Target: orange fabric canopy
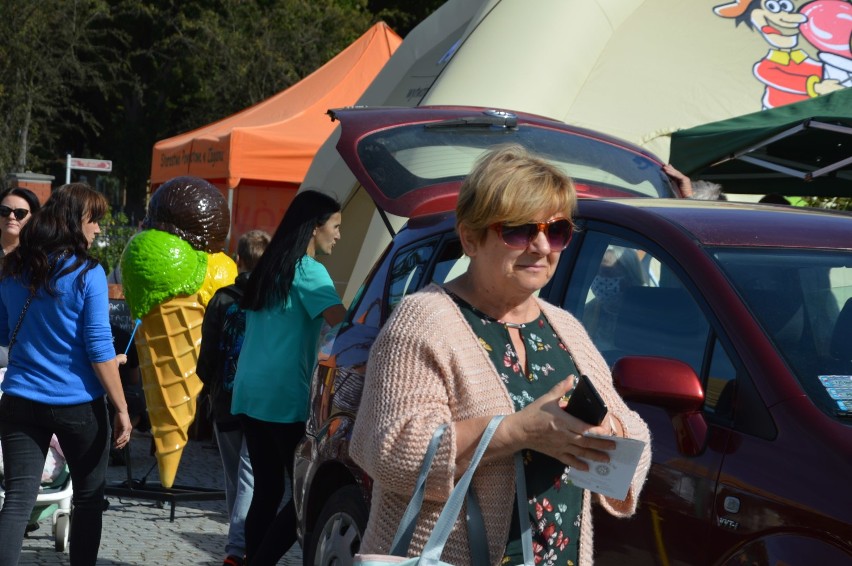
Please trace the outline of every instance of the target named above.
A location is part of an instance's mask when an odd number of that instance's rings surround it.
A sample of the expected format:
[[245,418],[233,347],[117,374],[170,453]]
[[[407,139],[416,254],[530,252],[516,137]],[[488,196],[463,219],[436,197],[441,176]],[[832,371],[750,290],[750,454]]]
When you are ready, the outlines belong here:
[[200,128],[156,143],[153,150],[151,181],[153,188],[176,176],[191,175],[210,180],[222,180],[226,188],[236,188],[243,179],[300,184],[304,177],[317,150],[333,131],[335,125],[325,114],[327,109],[354,104],[370,84],[403,40],[381,21],[327,63],[298,83],[266,100],[227,118]]

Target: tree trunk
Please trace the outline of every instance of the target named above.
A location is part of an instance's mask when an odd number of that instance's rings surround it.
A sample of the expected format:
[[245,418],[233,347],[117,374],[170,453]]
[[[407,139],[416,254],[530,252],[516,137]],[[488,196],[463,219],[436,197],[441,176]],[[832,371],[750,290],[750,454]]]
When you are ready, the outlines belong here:
[[17,172],[24,172],[27,170],[28,138],[28,131],[31,119],[32,107],[33,102],[32,95],[32,88],[27,90],[24,118],[20,134],[20,148],[17,163]]

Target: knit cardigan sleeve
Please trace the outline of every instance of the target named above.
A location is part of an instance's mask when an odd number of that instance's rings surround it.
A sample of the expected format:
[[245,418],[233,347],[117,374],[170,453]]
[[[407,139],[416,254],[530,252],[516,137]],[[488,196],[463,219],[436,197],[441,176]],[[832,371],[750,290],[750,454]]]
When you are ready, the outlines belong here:
[[432,286],[403,300],[379,334],[370,351],[361,403],[352,436],[350,451],[353,458],[383,489],[407,496],[412,492],[428,442],[439,425],[450,423],[433,462],[427,484],[426,499],[445,501],[454,485],[456,452],[455,422],[477,417],[513,413],[513,406],[507,392],[465,320],[459,315],[457,307],[438,287]]
[[[386,553],[412,492],[429,441],[438,425],[449,424],[433,463],[426,485],[425,499],[409,549],[409,555],[417,554],[423,547],[454,484],[456,451],[455,423],[472,418],[513,413],[513,404],[490,359],[456,305],[439,287],[432,285],[404,299],[382,329],[372,347],[366,371],[364,389],[350,444],[350,456],[374,479],[370,517],[362,542],[361,553]],[[485,521],[492,562],[499,561],[508,535],[514,491],[513,459],[508,457],[481,463],[473,480]],[[470,561],[469,546],[464,521],[459,521],[453,529],[443,555],[445,561],[462,566]]]
[[594,345],[586,330],[578,320],[570,314],[543,301],[540,301],[543,310],[573,357],[579,372],[588,375],[608,407],[609,415],[620,422],[626,437],[640,440],[646,443],[626,499],[622,501],[593,493],[593,498],[614,516],[627,517],[635,513],[639,495],[650,468],[651,460],[651,444],[650,431],[647,425],[637,413],[629,409],[615,389],[609,368],[602,356]]
[[[434,326],[434,312],[429,312],[418,296],[414,294],[402,301],[379,334],[370,351],[361,402],[351,441],[350,452],[354,460],[384,489],[401,494],[410,494],[413,490],[423,455],[434,430],[440,425],[452,421],[448,392],[444,382],[449,378],[440,349],[443,341],[438,328]],[[455,443],[453,431],[449,430],[445,433],[429,475],[430,497],[448,496],[454,475]]]

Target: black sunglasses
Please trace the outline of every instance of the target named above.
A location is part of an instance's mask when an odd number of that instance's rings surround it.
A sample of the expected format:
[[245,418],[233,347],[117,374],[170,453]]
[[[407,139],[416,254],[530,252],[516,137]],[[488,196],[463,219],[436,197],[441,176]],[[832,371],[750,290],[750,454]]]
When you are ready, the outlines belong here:
[[10,216],[10,214],[14,214],[15,219],[19,221],[26,217],[30,211],[27,209],[19,208],[13,209],[9,207],[4,205],[0,205],[0,217],[6,218]]
[[546,222],[535,222],[518,225],[510,225],[502,223],[493,224],[491,228],[495,230],[508,247],[516,249],[523,249],[529,246],[540,232],[544,232],[550,247],[554,250],[564,250],[569,244],[573,231],[573,225],[570,220],[563,218],[559,218]]

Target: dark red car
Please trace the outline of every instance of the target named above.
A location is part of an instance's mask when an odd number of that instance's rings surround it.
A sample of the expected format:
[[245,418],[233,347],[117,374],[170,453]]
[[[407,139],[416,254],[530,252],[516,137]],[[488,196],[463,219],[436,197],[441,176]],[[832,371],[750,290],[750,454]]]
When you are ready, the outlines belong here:
[[[852,215],[786,207],[648,198],[581,199],[576,219],[580,229],[562,256],[557,272],[540,296],[573,312],[583,323],[610,364],[623,397],[645,418],[652,430],[653,465],[635,517],[621,521],[602,513],[595,516],[596,564],[624,565],[783,564],[788,566],[852,564],[852,500],[848,484],[852,465]],[[386,210],[411,217],[370,273],[313,379],[308,432],[297,453],[294,492],[306,564],[349,564],[358,547],[368,513],[370,480],[348,457],[348,441],[357,413],[368,350],[380,328],[400,299],[432,282],[442,283],[463,272],[466,264],[454,230],[454,192],[470,161],[430,184],[414,182],[437,169],[425,161],[414,181],[407,177],[428,154],[411,155],[385,139],[397,136],[390,122],[368,129],[369,118],[355,110],[341,114],[343,129],[339,149],[362,184]],[[648,174],[643,182],[653,186],[660,162],[634,148],[585,133],[593,143],[611,143],[617,156],[635,160],[635,170],[600,185],[603,191],[625,191],[621,180]],[[493,124],[469,126],[456,117],[438,122],[437,129],[501,128]],[[598,184],[589,181],[587,192],[595,196]],[[610,160],[589,167],[606,167]]]

